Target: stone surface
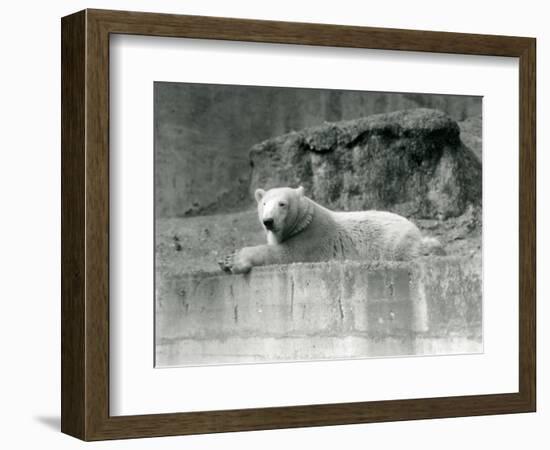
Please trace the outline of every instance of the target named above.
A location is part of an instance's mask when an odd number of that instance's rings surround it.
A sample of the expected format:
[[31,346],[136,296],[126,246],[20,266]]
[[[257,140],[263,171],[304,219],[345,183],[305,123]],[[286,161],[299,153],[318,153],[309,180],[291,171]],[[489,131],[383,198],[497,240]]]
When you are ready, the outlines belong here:
[[308,195],[321,204],[334,210],[355,210],[378,209],[396,212],[407,217],[443,219],[462,215],[470,205],[480,206],[482,195],[481,163],[474,153],[461,142],[458,124],[447,115],[437,110],[419,108],[372,116],[344,122],[330,123],[277,137],[255,145],[250,152],[252,171],[250,185],[250,196],[257,187],[267,189],[279,186],[304,186]]
[[476,115],[458,123],[460,130],[460,136],[463,143],[468,147],[473,150],[477,157],[482,162],[482,115]]
[[321,124],[325,121],[333,122],[392,111],[424,107],[435,108],[444,111],[456,120],[481,114],[481,97],[460,96],[311,89],[183,83],[155,82],[155,163],[156,217],[184,217],[232,211],[248,207],[253,199],[247,195],[250,172],[248,153],[251,146],[266,139]]
[[156,366],[165,366],[323,359],[356,358],[382,356],[445,354],[482,351],[481,261],[479,257],[445,258],[424,258],[412,263],[374,263],[340,262],[257,267],[248,275],[231,276],[218,272],[166,273],[157,279],[156,326]]

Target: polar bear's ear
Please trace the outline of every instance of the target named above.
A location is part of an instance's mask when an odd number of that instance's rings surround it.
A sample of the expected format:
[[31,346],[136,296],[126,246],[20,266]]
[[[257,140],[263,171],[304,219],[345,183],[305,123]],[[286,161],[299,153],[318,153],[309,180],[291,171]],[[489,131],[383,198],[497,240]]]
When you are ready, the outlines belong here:
[[304,194],[304,190],[303,186],[299,186],[296,190],[299,196],[303,196]]
[[255,198],[258,203],[260,202],[265,194],[265,191],[262,189],[256,189],[255,194]]

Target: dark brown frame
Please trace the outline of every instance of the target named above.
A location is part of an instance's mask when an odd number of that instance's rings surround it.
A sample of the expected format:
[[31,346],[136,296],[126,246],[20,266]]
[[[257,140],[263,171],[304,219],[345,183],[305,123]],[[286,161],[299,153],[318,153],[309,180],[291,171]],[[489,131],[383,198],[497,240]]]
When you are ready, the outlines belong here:
[[[87,10],[62,18],[62,352],[62,431],[85,440],[93,440],[222,432],[496,414],[535,411],[536,405],[536,148],[535,85],[536,65],[536,40],[532,38],[281,22],[99,10]],[[520,244],[519,273],[519,392],[487,395],[314,405],[114,417],[109,415],[109,83],[109,35],[113,33],[325,46],[515,57],[519,58],[520,99],[519,104],[520,130],[519,150],[520,166],[519,238]]]

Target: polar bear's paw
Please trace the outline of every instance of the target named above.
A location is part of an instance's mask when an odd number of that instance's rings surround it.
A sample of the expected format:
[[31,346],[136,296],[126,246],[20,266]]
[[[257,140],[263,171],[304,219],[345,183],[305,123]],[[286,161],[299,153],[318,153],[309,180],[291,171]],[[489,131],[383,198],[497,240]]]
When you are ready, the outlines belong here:
[[230,273],[233,266],[233,262],[235,253],[234,253],[227,255],[218,260],[218,264],[223,271]]
[[234,274],[242,273],[246,273],[250,271],[252,266],[248,258],[245,257],[242,250],[230,254],[225,256],[217,262],[218,264],[223,271]]

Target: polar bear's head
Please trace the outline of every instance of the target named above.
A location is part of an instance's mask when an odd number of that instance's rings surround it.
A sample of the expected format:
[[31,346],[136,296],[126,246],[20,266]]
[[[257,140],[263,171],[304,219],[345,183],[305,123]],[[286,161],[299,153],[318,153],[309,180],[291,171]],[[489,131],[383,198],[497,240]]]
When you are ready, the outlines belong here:
[[296,189],[285,187],[271,189],[267,191],[258,188],[255,192],[255,198],[257,202],[259,219],[267,234],[268,243],[275,244],[282,242],[297,232],[297,227],[300,223],[304,214],[304,188],[301,186]]

